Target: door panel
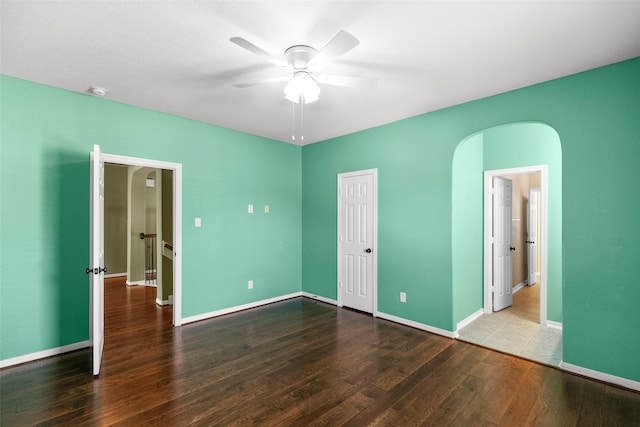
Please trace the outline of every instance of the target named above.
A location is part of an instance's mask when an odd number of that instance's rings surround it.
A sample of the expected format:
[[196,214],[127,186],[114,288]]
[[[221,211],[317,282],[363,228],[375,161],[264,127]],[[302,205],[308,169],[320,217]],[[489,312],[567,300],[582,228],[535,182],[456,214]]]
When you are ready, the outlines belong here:
[[93,373],[96,377],[99,374],[104,344],[104,227],[104,163],[99,145],[94,145],[94,150],[91,154],[91,202],[90,206],[91,216],[91,228],[90,232],[91,240],[90,256],[91,266],[90,277],[91,297],[93,363]]
[[494,257],[493,278],[494,293],[493,294],[493,308],[495,312],[503,309],[512,305],[513,298],[512,295],[513,278],[512,265],[512,235],[512,181],[508,179],[494,176],[493,220],[493,235],[494,239],[493,250]]
[[339,302],[345,306],[372,313],[374,308],[375,258],[373,250],[374,238],[375,209],[374,200],[374,172],[366,172],[361,173],[339,175],[339,289]]

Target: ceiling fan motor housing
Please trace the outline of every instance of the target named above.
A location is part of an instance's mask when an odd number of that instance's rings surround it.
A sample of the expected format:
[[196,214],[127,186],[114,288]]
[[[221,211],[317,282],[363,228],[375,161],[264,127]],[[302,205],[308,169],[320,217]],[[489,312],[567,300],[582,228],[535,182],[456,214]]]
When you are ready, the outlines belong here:
[[284,56],[288,64],[295,70],[307,70],[309,61],[317,54],[317,50],[311,46],[303,45],[297,45],[289,47],[285,52]]

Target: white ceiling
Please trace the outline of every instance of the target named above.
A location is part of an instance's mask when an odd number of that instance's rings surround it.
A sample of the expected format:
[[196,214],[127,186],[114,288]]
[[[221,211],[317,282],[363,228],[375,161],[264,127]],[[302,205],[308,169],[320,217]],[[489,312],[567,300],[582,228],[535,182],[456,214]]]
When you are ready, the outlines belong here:
[[231,84],[281,75],[281,69],[228,41],[232,36],[240,36],[278,56],[293,44],[306,44],[320,49],[341,29],[349,32],[359,39],[361,44],[324,69],[327,74],[363,76],[377,79],[377,86],[369,91],[324,85],[318,101],[304,107],[303,126],[304,143],[310,143],[385,124],[393,121],[639,56],[640,52],[640,1],[585,1],[466,1],[288,1],[1,1],[0,73],[83,93],[92,85],[106,87],[109,99],[292,143],[293,105],[284,99],[282,83],[239,89]]

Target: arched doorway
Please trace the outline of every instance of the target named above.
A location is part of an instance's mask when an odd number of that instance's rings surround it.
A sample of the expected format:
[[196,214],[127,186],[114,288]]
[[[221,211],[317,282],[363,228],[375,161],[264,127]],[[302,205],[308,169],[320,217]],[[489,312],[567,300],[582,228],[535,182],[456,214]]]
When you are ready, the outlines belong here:
[[[483,316],[493,319],[487,324],[495,324],[496,314],[492,318],[493,275],[491,259],[493,250],[491,216],[491,179],[495,176],[530,174],[540,174],[541,198],[545,224],[542,236],[540,299],[540,328],[554,328],[558,337],[562,322],[562,166],[560,139],[556,131],[546,124],[526,122],[504,125],[484,130],[461,141],[454,154],[452,184],[452,262],[454,321],[461,339],[469,338],[463,331],[468,331],[467,327]],[[502,343],[508,342],[495,331],[486,330],[473,336],[468,340],[507,352],[515,352]],[[514,227],[523,225],[524,217],[513,218]],[[538,360],[532,349],[520,355]],[[557,352],[551,361],[539,360],[548,363],[559,362]],[[515,250],[525,251],[524,246]],[[519,257],[521,263],[527,257]],[[520,343],[523,351],[526,343]],[[522,336],[516,331],[513,336]],[[511,283],[515,287],[522,283]],[[532,326],[530,330],[541,329]]]

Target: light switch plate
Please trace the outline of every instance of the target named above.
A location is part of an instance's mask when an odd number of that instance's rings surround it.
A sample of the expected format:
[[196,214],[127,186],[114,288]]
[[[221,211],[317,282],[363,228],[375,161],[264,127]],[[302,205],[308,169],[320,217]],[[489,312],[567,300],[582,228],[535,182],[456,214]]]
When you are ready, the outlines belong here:
[[195,220],[195,227],[201,227],[201,219],[200,217],[196,217]]
[[270,208],[268,204],[267,204],[265,205],[264,206],[264,211],[265,213],[269,213]]
[[249,204],[248,207],[248,213],[253,213],[254,207],[252,204]]

